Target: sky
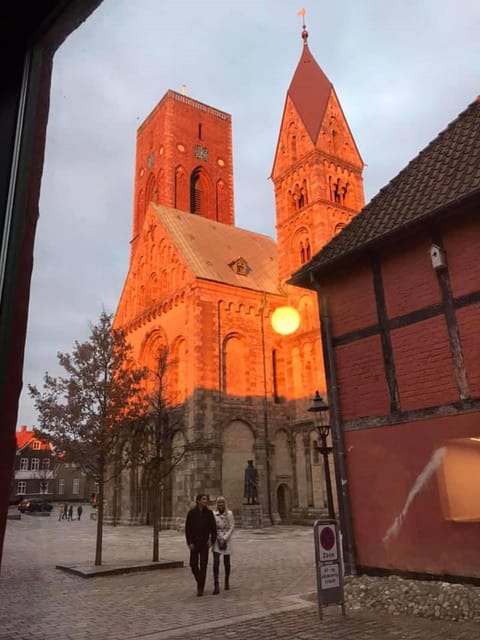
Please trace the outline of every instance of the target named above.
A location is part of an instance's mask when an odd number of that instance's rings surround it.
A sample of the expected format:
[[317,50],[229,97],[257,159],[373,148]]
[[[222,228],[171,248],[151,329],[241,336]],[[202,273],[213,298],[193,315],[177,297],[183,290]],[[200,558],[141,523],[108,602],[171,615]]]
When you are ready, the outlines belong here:
[[43,374],[61,375],[56,354],[71,351],[76,340],[84,341],[103,309],[114,313],[128,268],[136,131],[168,89],[180,91],[185,84],[188,96],[232,114],[235,205],[235,225],[275,237],[275,212],[271,171],[286,93],[302,51],[302,18],[296,14],[304,6],[311,53],[333,84],[365,164],[364,181],[366,203],[480,94],[480,3],[476,0],[338,0],[329,3],[316,0],[107,0],[61,45],[54,58],[49,119],[36,242],[24,367],[24,383],[17,424],[37,425],[37,416],[26,385],[42,386]]

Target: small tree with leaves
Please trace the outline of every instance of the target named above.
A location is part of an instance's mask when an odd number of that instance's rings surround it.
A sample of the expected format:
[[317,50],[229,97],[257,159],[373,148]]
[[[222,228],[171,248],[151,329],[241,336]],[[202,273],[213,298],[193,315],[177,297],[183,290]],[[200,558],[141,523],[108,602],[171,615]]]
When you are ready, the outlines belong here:
[[171,474],[187,453],[189,446],[183,441],[177,444],[175,436],[180,432],[183,425],[183,415],[182,406],[173,403],[168,392],[169,388],[169,352],[167,346],[161,346],[156,353],[152,367],[150,368],[146,385],[148,409],[145,421],[137,424],[135,452],[134,457],[143,470],[143,485],[148,494],[149,512],[149,518],[153,528],[153,545],[152,560],[156,563],[159,559],[159,533],[162,521],[165,489]]
[[139,367],[133,359],[130,346],[126,341],[124,333],[112,329],[112,316],[103,311],[97,324],[92,325],[89,339],[84,343],[75,342],[72,354],[58,353],[58,360],[66,373],[64,377],[55,378],[46,373],[42,392],[30,384],[29,391],[35,402],[39,420],[37,435],[49,441],[64,456],[64,460],[77,463],[88,477],[93,479],[98,485],[97,505],[97,529],[95,565],[101,565],[105,484],[130,461],[132,426],[144,417],[146,406],[144,383],[146,370]]

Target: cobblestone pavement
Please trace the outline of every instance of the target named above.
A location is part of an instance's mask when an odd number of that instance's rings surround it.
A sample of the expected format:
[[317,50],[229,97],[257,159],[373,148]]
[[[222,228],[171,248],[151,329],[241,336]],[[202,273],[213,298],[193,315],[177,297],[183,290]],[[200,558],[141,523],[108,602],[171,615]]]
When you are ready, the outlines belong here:
[[[8,520],[0,587],[0,640],[165,640],[179,638],[186,640],[241,639],[290,639],[307,640],[315,638],[370,640],[474,640],[480,637],[480,626],[473,623],[445,622],[409,617],[393,617],[375,612],[347,611],[347,617],[342,617],[339,607],[329,607],[320,622],[314,596],[315,584],[312,529],[299,527],[277,527],[260,530],[236,530],[232,555],[232,590],[212,596],[211,560],[209,566],[206,592],[203,598],[196,597],[194,580],[188,567],[188,553],[182,533],[170,531],[161,532],[160,553],[162,558],[184,560],[185,568],[86,579],[56,570],[55,564],[93,561],[96,523],[89,518],[90,510],[87,506],[80,522],[59,521],[54,511],[51,517],[22,516],[20,521]],[[106,527],[104,539],[104,563],[149,560],[151,551],[151,529],[146,527]]]

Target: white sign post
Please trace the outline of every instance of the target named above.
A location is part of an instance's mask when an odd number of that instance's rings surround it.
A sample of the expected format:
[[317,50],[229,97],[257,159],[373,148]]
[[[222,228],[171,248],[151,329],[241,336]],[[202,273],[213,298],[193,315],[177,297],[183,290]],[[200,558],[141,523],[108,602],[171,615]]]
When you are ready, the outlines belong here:
[[317,586],[319,612],[320,618],[323,619],[323,607],[332,604],[339,604],[342,608],[342,614],[345,615],[343,579],[343,568],[342,555],[338,531],[338,524],[336,520],[328,518],[316,520],[314,527],[315,554],[316,562]]

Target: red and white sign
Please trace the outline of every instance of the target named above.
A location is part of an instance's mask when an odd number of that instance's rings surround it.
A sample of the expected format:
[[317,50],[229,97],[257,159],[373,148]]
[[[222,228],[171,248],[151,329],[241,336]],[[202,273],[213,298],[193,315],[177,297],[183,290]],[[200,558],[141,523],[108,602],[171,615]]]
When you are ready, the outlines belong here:
[[333,561],[338,559],[337,538],[335,528],[330,525],[325,525],[318,527],[319,547],[319,561],[324,562]]

